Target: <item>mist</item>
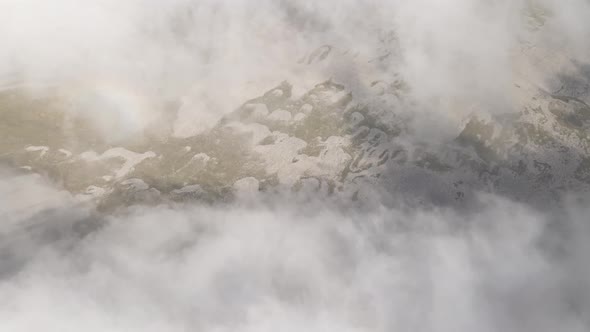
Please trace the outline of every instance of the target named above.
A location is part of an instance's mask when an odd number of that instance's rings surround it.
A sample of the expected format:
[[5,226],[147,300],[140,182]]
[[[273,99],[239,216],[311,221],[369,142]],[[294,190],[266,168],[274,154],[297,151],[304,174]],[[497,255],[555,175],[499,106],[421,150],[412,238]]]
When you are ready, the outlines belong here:
[[[590,5],[585,1],[461,1],[346,1],[317,3],[312,1],[196,1],[186,0],[164,1],[72,1],[4,0],[0,5],[2,47],[0,73],[4,73],[5,85],[16,84],[65,87],[69,100],[81,94],[112,87],[150,98],[149,103],[153,105],[160,99],[182,101],[176,135],[187,136],[206,129],[254,94],[262,92],[285,80],[294,85],[296,90],[303,91],[322,81],[332,79],[344,84],[359,97],[365,96],[372,82],[399,76],[409,85],[414,106],[403,105],[408,112],[424,114],[415,125],[422,126],[432,117],[446,125],[436,131],[445,131],[475,109],[482,109],[486,112],[511,112],[515,102],[511,89],[515,80],[519,78],[548,89],[558,86],[560,82],[551,81],[556,74],[574,70],[572,60],[587,61],[588,16]],[[319,61],[312,53],[325,45],[331,45],[330,61]]]
[[[288,330],[403,331],[584,331],[588,328],[590,297],[586,262],[588,228],[585,217],[587,209],[573,202],[569,212],[555,219],[524,206],[494,197],[482,197],[482,209],[476,213],[465,215],[447,209],[424,211],[382,208],[368,212],[335,210],[322,203],[309,203],[307,213],[287,204],[235,204],[230,209],[207,206],[131,208],[122,215],[99,217],[76,205],[63,194],[60,206],[34,198],[20,200],[38,208],[12,222],[24,228],[2,226],[3,270],[0,292],[5,300],[0,311],[4,331],[66,331],[83,329],[91,331],[183,331],[187,330],[246,331]],[[33,176],[21,176],[15,192],[55,191]]]
[[[458,166],[455,174],[445,162],[455,157],[453,148],[472,120],[501,118],[507,128],[523,109],[542,109],[542,98],[551,98],[550,111],[557,101],[590,104],[590,2],[583,0],[414,0],[323,1],[241,0],[85,0],[0,0],[0,95],[42,102],[44,124],[67,142],[55,147],[24,129],[34,140],[14,138],[16,147],[0,145],[0,187],[0,321],[1,331],[516,331],[589,331],[590,301],[588,178],[584,167],[589,150],[578,132],[562,134],[560,154],[531,145],[510,154],[531,153],[532,186],[520,170],[496,170],[517,160],[482,157],[479,144],[464,149],[478,156],[466,164],[475,169],[472,181]],[[344,115],[328,119],[337,125],[341,118],[356,124],[329,135],[314,129],[312,120],[290,131],[292,117],[277,105],[284,99],[294,101],[287,111],[305,118],[305,103],[333,88],[335,99],[324,108],[330,111],[344,105]],[[263,103],[262,116],[278,116],[232,144],[223,128],[245,114],[255,114]],[[177,144],[188,161],[167,175],[163,163],[176,163],[177,150],[166,156],[165,144]],[[416,160],[425,146],[443,162]],[[26,121],[3,117],[7,128],[29,128]],[[201,179],[182,173],[187,167],[207,169]],[[354,125],[373,126],[364,144]],[[565,159],[548,176],[545,159]],[[263,157],[231,160],[251,150]],[[356,139],[363,151],[357,160],[351,150]],[[80,172],[73,166],[83,162],[98,164]],[[212,145],[221,157],[196,150]],[[378,148],[394,144],[400,151],[391,154]],[[87,142],[71,133],[98,134]],[[496,138],[506,133],[491,132],[475,135]],[[312,139],[294,139],[297,129]],[[348,181],[354,165],[362,171]],[[216,160],[228,155],[230,167]],[[92,130],[77,125],[80,116]],[[382,167],[383,173],[371,173],[370,167]],[[0,111],[14,105],[0,101]],[[226,177],[215,178],[208,167]],[[405,169],[399,160],[414,162]],[[423,163],[429,172],[415,170]],[[45,170],[44,158],[53,158]]]

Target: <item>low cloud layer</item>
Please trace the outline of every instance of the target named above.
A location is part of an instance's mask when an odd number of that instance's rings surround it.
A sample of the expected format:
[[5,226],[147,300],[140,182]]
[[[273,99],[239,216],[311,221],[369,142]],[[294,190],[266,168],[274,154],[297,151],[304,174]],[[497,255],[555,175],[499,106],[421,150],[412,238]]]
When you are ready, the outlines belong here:
[[[207,127],[248,98],[287,80],[304,90],[330,77],[344,83],[360,97],[373,81],[400,76],[408,83],[419,110],[426,113],[423,122],[434,116],[452,126],[474,108],[492,112],[510,112],[514,104],[510,91],[516,78],[528,79],[535,86],[547,87],[557,73],[573,71],[570,59],[586,60],[590,6],[587,1],[522,0],[516,1],[380,1],[344,1],[319,3],[312,1],[199,1],[185,0],[163,1],[71,1],[5,0],[0,3],[0,35],[2,42],[0,65],[3,87],[19,82],[34,86],[46,84],[66,86],[68,91],[117,88],[134,95],[184,101],[179,115],[196,124],[194,128],[179,128],[180,134],[186,135]],[[333,48],[329,60],[311,66],[313,52],[324,44]]]
[[[236,205],[218,207],[192,206],[181,208],[132,208],[117,216],[97,217],[71,205],[66,196],[57,210],[37,199],[30,199],[33,215],[14,219],[22,228],[2,226],[2,270],[0,294],[6,300],[0,307],[0,325],[4,331],[77,331],[185,331],[189,330],[226,331],[324,331],[328,330],[359,331],[585,331],[590,325],[589,271],[585,263],[589,230],[584,217],[588,209],[574,207],[556,218],[498,198],[482,196],[480,212],[464,215],[449,210],[409,211],[382,208],[368,212],[336,210],[325,205],[308,206],[307,212],[289,205]],[[41,190],[58,192],[26,175],[13,190]],[[3,203],[11,195],[2,192]],[[3,187],[10,188],[10,183],[3,179]]]

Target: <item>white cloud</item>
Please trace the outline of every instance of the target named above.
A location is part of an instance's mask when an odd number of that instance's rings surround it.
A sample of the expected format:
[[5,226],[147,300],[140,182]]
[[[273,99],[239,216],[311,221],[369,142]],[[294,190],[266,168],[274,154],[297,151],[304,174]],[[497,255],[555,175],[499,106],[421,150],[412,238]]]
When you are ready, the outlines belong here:
[[[589,228],[584,223],[586,210],[574,207],[554,221],[552,216],[496,197],[484,197],[479,212],[465,214],[442,209],[429,211],[386,209],[363,211],[335,209],[321,203],[304,213],[296,207],[279,203],[271,205],[193,206],[182,208],[131,208],[117,216],[103,217],[100,227],[82,237],[78,229],[94,220],[80,210],[65,206],[55,211],[39,210],[36,217],[19,219],[21,223],[29,225],[28,231],[3,232],[3,273],[0,282],[0,294],[6,300],[0,307],[0,327],[6,331],[77,331],[181,331],[190,330],[241,331],[301,330],[388,331],[488,331],[507,330],[530,331],[582,331],[588,328],[590,299],[589,270],[584,262]],[[27,190],[52,190],[31,180]]]

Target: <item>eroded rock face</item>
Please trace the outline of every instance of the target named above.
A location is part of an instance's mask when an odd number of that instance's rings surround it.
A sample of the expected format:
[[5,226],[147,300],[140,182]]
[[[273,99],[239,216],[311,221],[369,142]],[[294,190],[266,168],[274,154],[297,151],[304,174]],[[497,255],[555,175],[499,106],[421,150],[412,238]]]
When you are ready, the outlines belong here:
[[[201,134],[184,138],[146,134],[142,140],[125,142],[119,146],[112,146],[87,124],[60,112],[61,101],[52,99],[32,100],[15,92],[4,92],[1,97],[0,154],[4,162],[27,171],[46,174],[82,200],[98,200],[103,207],[137,203],[152,204],[164,201],[218,200],[276,190],[320,192],[350,200],[370,201],[377,195],[419,203],[462,204],[474,191],[487,190],[527,202],[542,202],[553,200],[566,190],[586,191],[590,183],[589,150],[587,128],[590,123],[590,108],[580,99],[552,95],[538,90],[520,111],[507,117],[470,117],[456,139],[438,143],[408,144],[412,131],[406,118],[393,106],[386,112],[377,112],[369,105],[356,102],[352,93],[341,85],[329,81],[318,85],[299,98],[291,98],[291,85],[284,83],[249,101],[224,118],[213,128]],[[396,88],[386,93],[378,89],[376,96],[390,95],[397,99],[402,91]]]

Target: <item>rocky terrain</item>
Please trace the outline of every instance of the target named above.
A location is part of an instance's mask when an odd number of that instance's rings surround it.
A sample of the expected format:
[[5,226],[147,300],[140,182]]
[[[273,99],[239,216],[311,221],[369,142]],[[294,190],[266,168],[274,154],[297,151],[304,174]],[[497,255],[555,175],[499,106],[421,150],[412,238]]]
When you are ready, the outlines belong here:
[[[590,124],[590,108],[583,98],[584,94],[573,91],[548,92],[525,83],[514,84],[523,106],[517,112],[495,115],[474,112],[466,117],[459,134],[451,140],[433,143],[416,141],[409,114],[402,111],[406,87],[401,79],[390,82],[376,81],[371,85],[372,103],[357,102],[353,93],[343,85],[330,81],[322,82],[300,97],[292,98],[292,86],[285,82],[256,98],[247,101],[235,111],[225,116],[212,128],[196,135],[180,138],[172,134],[175,106],[163,106],[165,116],[158,119],[157,129],[146,129],[140,139],[130,139],[114,144],[103,137],[89,119],[64,111],[68,104],[58,97],[45,95],[33,97],[16,89],[6,89],[0,97],[0,157],[3,163],[27,172],[36,172],[47,176],[81,200],[98,201],[100,207],[109,209],[120,205],[198,200],[209,202],[232,199],[258,192],[316,192],[352,201],[395,200],[424,204],[460,205],[478,191],[491,192],[534,204],[558,201],[563,193],[587,191],[590,183],[590,164],[588,128]],[[385,100],[382,105],[374,100]]]
[[[537,205],[559,201],[564,193],[586,192],[590,183],[590,164],[588,128],[590,124],[590,71],[585,64],[571,59],[567,51],[548,45],[543,33],[550,11],[531,3],[523,13],[525,29],[510,57],[511,72],[508,103],[500,104],[472,103],[468,108],[459,101],[444,112],[458,110],[450,136],[439,139],[426,138],[416,125],[440,106],[433,102],[425,112],[414,114],[416,94],[423,87],[410,85],[395,71],[403,62],[398,37],[394,31],[379,28],[375,32],[375,46],[367,59],[353,50],[324,44],[299,59],[294,76],[312,74],[306,93],[296,92],[292,75],[260,96],[246,100],[232,112],[223,111],[212,127],[193,119],[181,120],[182,99],[150,100],[137,104],[125,88],[117,86],[80,97],[76,91],[84,88],[45,87],[32,92],[15,77],[0,76],[0,163],[21,171],[43,174],[82,201],[97,201],[101,208],[110,209],[122,205],[167,202],[230,200],[257,192],[318,192],[325,196],[351,201],[396,203],[401,201],[419,204],[460,205],[472,198],[475,192],[489,192]],[[192,122],[205,130],[177,132],[178,122]],[[446,130],[447,124],[431,126],[431,131]],[[211,98],[224,99],[222,90]],[[460,95],[470,96],[471,91],[460,91]],[[474,69],[466,65],[456,71]],[[133,128],[130,136],[122,133]],[[142,114],[142,108],[153,109]]]

